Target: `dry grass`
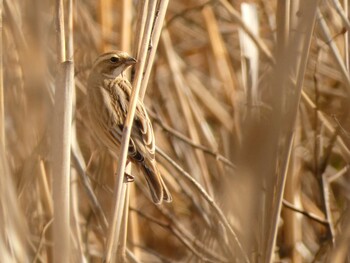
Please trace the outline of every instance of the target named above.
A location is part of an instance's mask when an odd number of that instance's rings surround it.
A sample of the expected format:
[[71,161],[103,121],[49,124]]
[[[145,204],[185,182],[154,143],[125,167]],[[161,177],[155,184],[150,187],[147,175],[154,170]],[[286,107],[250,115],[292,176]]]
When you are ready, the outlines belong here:
[[[1,2],[0,109],[0,262],[326,262],[346,262],[349,258],[350,227],[349,192],[350,187],[349,112],[350,87],[348,30],[349,26],[347,1],[289,0],[238,1],[216,0],[203,1],[103,0],[99,1],[59,0],[5,0]],[[94,57],[110,49],[126,50],[138,59],[138,64],[129,74],[134,86],[133,97],[144,99],[152,119],[156,137],[158,162],[164,178],[174,198],[173,203],[156,206],[152,203],[143,178],[134,167],[125,167],[127,143],[135,105],[131,103],[119,162],[93,140],[87,124],[86,82]],[[126,184],[123,176],[125,169],[135,175],[135,182]]]

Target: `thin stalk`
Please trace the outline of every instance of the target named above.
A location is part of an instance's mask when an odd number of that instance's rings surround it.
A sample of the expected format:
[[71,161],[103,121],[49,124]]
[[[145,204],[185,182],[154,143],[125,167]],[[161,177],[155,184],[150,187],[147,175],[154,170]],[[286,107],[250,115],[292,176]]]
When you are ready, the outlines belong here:
[[[314,170],[315,176],[318,181],[319,186],[321,190],[320,196],[322,208],[323,212],[324,212],[329,223],[327,226],[327,237],[334,242],[334,229],[332,217],[329,200],[329,185],[323,168],[327,164],[328,157],[325,157],[323,164],[321,159],[322,155],[322,149],[325,149],[321,143],[320,137],[322,138],[321,130],[321,126],[319,124],[319,119],[317,118],[319,109],[319,83],[317,75],[317,67],[316,65],[314,76],[314,89],[315,97],[314,99],[316,108],[314,110],[314,129],[313,127],[314,133]],[[328,156],[327,152],[324,156]],[[329,148],[330,150],[333,148]]]
[[332,250],[329,257],[325,262],[329,263],[338,262],[349,262],[349,253],[350,231],[350,226],[349,222],[350,218],[350,211],[348,207],[344,213],[342,222],[339,223],[341,231],[336,235],[336,239],[335,246]]
[[222,222],[225,227],[233,238],[235,242],[238,247],[240,252],[244,259],[244,262],[250,262],[250,261],[237,236],[237,235],[229,223],[222,210],[220,209],[212,198],[200,184],[189,174],[184,170],[175,162],[163,151],[158,147],[156,147],[156,149],[157,153],[170,163],[180,174],[184,176],[184,178],[192,184],[201,194],[201,195],[208,203],[213,209],[216,215]]
[[[303,3],[303,10],[305,10],[300,22],[296,35],[289,41],[291,54],[296,54],[300,52],[301,56],[297,59],[290,57],[291,65],[289,70],[297,70],[297,79],[295,89],[297,93],[290,106],[290,118],[289,127],[287,127],[287,131],[292,131],[295,123],[303,83],[310,47],[312,34],[315,25],[318,0],[315,0],[307,4]],[[287,146],[285,150],[286,155],[282,159],[281,172],[279,180],[276,181],[276,191],[274,199],[274,204],[271,221],[267,223],[272,226],[269,230],[268,241],[266,250],[266,262],[272,262],[277,235],[278,225],[281,210],[287,171],[294,134],[292,132],[287,135]],[[282,76],[289,79],[288,75]]]
[[234,9],[234,7],[228,2],[230,1],[223,0],[219,0],[219,1],[223,7],[227,10],[234,20],[241,28],[251,39],[257,46],[258,48],[262,53],[268,60],[271,64],[275,62],[273,57],[270,51],[263,41],[262,40],[262,39],[255,35],[250,29],[243,21],[238,11]]
[[[141,238],[140,227],[141,227],[138,216],[137,215],[133,213],[129,213],[129,220],[128,225],[129,223],[128,232],[128,237],[129,243],[134,244],[140,244],[141,242]],[[128,208],[129,210],[129,207],[137,207],[138,203],[138,199],[136,193],[136,188],[133,184],[133,186],[129,186],[130,192],[129,204]],[[140,258],[140,250],[137,246],[133,245],[130,249],[133,254],[136,258]],[[126,251],[127,253],[126,255],[128,256],[128,251]]]
[[[201,243],[197,240],[192,239],[196,239],[190,235],[188,235],[188,231],[184,227],[179,225],[175,223],[175,221],[168,217],[170,221],[165,223],[161,221],[157,218],[150,216],[142,211],[134,208],[131,209],[137,213],[137,214],[150,222],[155,224],[163,228],[168,231],[173,235],[194,255],[202,262],[212,263],[214,262],[218,263],[219,262],[228,262],[228,260],[218,255],[214,252],[209,250],[205,245]],[[163,215],[168,216],[163,213],[161,207],[157,207],[162,211]]]
[[72,146],[71,152],[72,156],[72,161],[80,177],[85,191],[88,196],[91,208],[97,219],[105,235],[106,233],[107,235],[108,227],[108,223],[107,219],[97,198],[92,187],[89,179],[86,173],[85,174],[86,167],[81,155],[79,153],[76,148]]
[[340,70],[342,74],[344,83],[346,87],[348,95],[349,97],[350,91],[350,76],[343,58],[336,44],[333,40],[330,30],[320,10],[318,8],[317,12],[318,24],[324,38],[324,40],[329,47],[332,55],[337,63],[336,63]]
[[[213,249],[209,246],[208,248],[208,243],[202,243],[202,240],[197,239],[181,221],[180,218],[175,215],[164,206],[158,206],[157,208],[161,213],[164,218],[166,218],[166,224],[162,224],[165,227],[177,237],[185,246],[196,254],[201,254],[205,257],[210,258],[216,262],[227,262],[227,258],[219,254],[217,249]],[[226,245],[227,247],[227,242],[223,242],[219,250],[223,250]],[[221,235],[220,234],[216,236],[218,244],[220,244],[220,239]],[[205,215],[211,217],[211,211]],[[215,239],[214,235],[212,238]],[[215,220],[215,225],[217,222]],[[232,247],[228,246],[230,249]]]
[[[127,248],[126,244],[128,233],[129,210],[130,196],[130,187],[131,186],[127,185],[126,190],[124,205],[124,208],[122,220],[121,235],[121,240],[119,245],[117,249],[117,260],[121,262],[127,262],[126,259],[126,248]],[[125,168],[129,170],[128,172],[132,171],[128,167]]]
[[[227,130],[231,131],[233,127],[234,121],[230,113],[226,110],[222,104],[222,102],[217,99],[208,89],[203,83],[205,83],[199,78],[201,77],[191,72],[186,76],[187,81],[193,85],[189,85],[189,86],[194,94],[199,100],[204,107],[224,126]],[[232,90],[232,85],[231,88]]]
[[68,25],[67,32],[67,59],[73,61],[74,55],[74,47],[73,28],[73,10],[74,12],[73,5],[73,1],[75,0],[68,0],[68,7],[67,14],[68,18],[66,19],[68,20],[67,27]]
[[[349,37],[350,23],[348,19],[345,20],[347,21],[343,21],[343,23],[347,23],[347,31],[344,35],[344,49],[345,53],[344,57],[344,61],[347,69],[349,69]],[[343,20],[344,20],[345,14],[348,14],[349,9],[348,2],[349,1],[343,0],[344,9],[341,15]],[[335,0],[333,1],[339,3],[339,1]]]
[[334,174],[327,177],[327,181],[329,184],[333,182],[342,177],[349,172],[350,168],[350,165],[346,165],[346,166],[341,169],[341,170]]
[[70,176],[70,155],[71,133],[72,111],[72,101],[74,77],[74,67],[72,62],[68,61],[60,65],[60,70],[56,82],[55,105],[55,110],[53,126],[52,153],[53,158],[52,162],[53,180],[54,219],[53,226],[53,230],[54,244],[53,248],[54,262],[69,262],[70,256]]
[[[116,254],[118,262],[126,262],[126,245],[128,233],[129,208],[130,196],[130,188],[129,184],[124,184],[125,192],[124,197],[124,205],[123,203],[124,210],[122,214],[121,223],[122,224],[121,229],[120,240],[117,239],[115,242],[118,244]],[[122,0],[121,3],[122,14],[121,21],[121,48],[123,51],[130,52],[131,48],[131,39],[132,17],[132,1],[128,0]],[[130,165],[125,168],[127,173],[132,174],[132,166]]]
[[[139,55],[138,60],[141,56],[142,53],[143,55],[143,62],[145,66],[144,65],[145,69],[148,65],[145,64],[147,57],[151,38],[153,22],[154,21],[156,5],[157,1],[153,0],[150,0],[144,28],[143,33],[144,34],[141,42],[140,43]],[[137,75],[141,75],[140,80],[138,81],[143,82],[143,78],[144,68],[142,72],[140,72],[140,67],[136,67],[135,74]],[[139,98],[142,102],[143,96],[141,92],[145,93],[145,90],[141,90],[144,89],[148,86],[141,83]],[[137,79],[136,81],[136,77],[133,83],[133,86],[135,86]]]
[[[259,63],[259,52],[256,46],[249,37],[245,34],[243,30],[239,30],[239,35],[241,55],[242,77],[242,86],[245,91],[245,95],[247,103],[247,115],[251,116],[253,107],[257,105],[260,101],[260,93],[258,89]],[[256,35],[259,36],[259,17],[256,4],[252,4],[244,3],[241,6],[242,19],[244,23],[246,23],[248,28]]]
[[2,148],[0,151],[5,152],[5,115],[4,98],[4,94],[3,75],[3,43],[2,39],[3,31],[3,23],[2,19],[3,13],[3,0],[1,0],[0,3],[0,144]]
[[[188,92],[186,95],[186,82],[181,71],[181,66],[177,55],[172,44],[169,32],[166,28],[165,30],[164,28],[162,36],[162,43],[164,47],[167,62],[172,73],[173,82],[175,87],[176,95],[178,96],[180,103],[180,107],[182,111],[186,125],[189,131],[190,137],[195,143],[199,143],[200,139],[198,131],[196,128],[194,118],[194,114],[190,106],[190,101],[188,98]],[[199,151],[195,151],[196,158],[195,162],[201,172],[201,178],[198,174],[196,179],[198,179],[203,184],[206,190],[212,194],[212,188],[210,183],[210,179],[207,167],[200,164],[206,163],[205,162],[203,154]]]
[[158,45],[161,32],[163,27],[165,16],[167,9],[169,1],[170,0],[160,0],[159,8],[158,8],[156,17],[155,18],[152,36],[152,45],[144,75],[144,77],[141,88],[140,95],[140,100],[142,101],[145,95],[146,90],[150,75],[153,65]]
[[276,48],[278,49],[276,53],[280,54],[285,49],[288,42],[289,37],[290,17],[290,0],[282,0],[277,2],[276,19],[278,24],[281,23],[280,25],[276,27],[276,39],[277,43]]
[[56,24],[57,40],[56,38],[57,44],[57,57],[58,63],[65,61],[66,57],[65,41],[65,37],[64,18],[64,13],[63,0],[56,0]]
[[334,221],[332,217],[331,207],[330,200],[330,184],[329,184],[327,179],[327,175],[323,174],[319,180],[321,180],[320,184],[321,188],[321,196],[323,212],[325,213],[326,218],[328,222],[327,229],[327,237],[332,243],[334,246],[335,231],[335,227]]
[[136,255],[131,251],[128,249],[126,249],[126,253],[127,259],[128,259],[130,263],[141,263],[138,259]]
[[[53,218],[47,222],[42,231],[40,241],[34,258],[32,262],[38,262],[39,258],[40,260],[40,255],[42,248],[44,244],[43,244],[45,239],[46,233],[49,228],[52,224],[53,220]],[[43,260],[42,262],[44,262]]]
[[[114,198],[113,213],[108,236],[104,262],[108,263],[111,262],[112,257],[115,253],[117,248],[117,243],[120,239],[121,229],[121,220],[124,207],[122,200],[125,200],[125,191],[122,190],[125,189],[125,167],[127,159],[128,149],[132,126],[139,95],[145,64],[152,25],[149,21],[145,24],[149,26],[145,28],[140,54],[139,53],[138,62],[136,70],[136,75],[131,96],[128,112],[124,126],[118,165],[116,175],[117,180],[115,185]],[[154,14],[155,6],[156,1],[150,1],[150,4],[148,8],[149,14]],[[148,20],[153,16],[149,15]]]
[[[350,31],[350,25],[349,18],[348,20],[346,13],[348,13],[344,10],[343,9],[339,1],[337,0],[333,0],[332,3],[333,1],[334,6],[342,21],[344,26],[346,27],[347,31]],[[344,3],[345,4],[346,4],[345,0]]]
[[[301,141],[302,131],[301,127],[303,127],[299,117],[296,122],[295,131],[294,142],[292,145],[290,161],[287,172],[287,176],[285,185],[283,205],[285,206],[285,200],[289,200],[293,206],[301,207],[301,178],[300,174],[302,173],[302,159],[296,153],[295,149],[295,145],[299,145],[300,141]],[[286,245],[291,248],[288,252],[289,257],[294,261],[291,262],[298,262],[302,261],[302,255],[295,245],[300,240],[302,240],[302,217],[299,216],[299,214],[295,213],[289,209],[282,209],[281,213],[283,220],[285,224],[284,237],[284,241]]]
[[[350,162],[350,150],[345,143],[345,141],[339,136],[337,136],[336,141],[339,148],[344,159],[348,162]],[[317,116],[324,126],[327,131],[328,132],[332,134],[336,133],[336,129],[332,124],[327,118],[323,112],[319,111]],[[316,106],[309,96],[303,91],[301,91],[301,95],[303,102],[310,108],[315,110]]]
[[208,5],[203,8],[202,13],[204,19],[213,56],[213,65],[215,68],[215,78],[219,79],[223,85],[226,97],[230,99],[236,95],[237,87],[237,78],[234,72],[230,57],[229,58],[227,47],[224,41],[223,35],[220,31],[220,27],[213,9],[211,6]]
[[[79,190],[77,182],[78,176],[76,170],[72,170],[71,176],[72,178],[72,182],[76,182],[71,186],[71,196],[72,218],[72,225],[74,225],[73,233],[76,237],[76,249],[77,257],[81,263],[87,262],[84,253],[84,247],[82,237],[82,231],[80,226],[79,215]],[[73,62],[74,60],[74,46],[73,23],[73,11],[74,13],[73,4],[73,0],[68,0],[67,17],[68,22],[67,25],[67,59]],[[72,146],[74,142],[78,146],[77,139],[76,123],[75,120],[72,124],[71,133],[72,131]],[[75,112],[76,104],[76,98],[75,82],[73,77],[72,84],[72,103]]]
[[314,221],[326,226],[330,223],[327,220],[322,218],[315,214],[298,208],[291,203],[286,200],[283,200],[283,206],[291,210],[301,214],[305,216]]
[[234,169],[237,167],[225,157],[217,152],[218,151],[214,151],[207,147],[197,143],[192,140],[180,132],[174,129],[160,120],[154,113],[150,112],[149,112],[151,117],[160,125],[162,129],[180,140],[188,144],[197,149],[199,149],[208,154],[212,156],[217,160],[222,162],[226,165]]
[[39,181],[40,192],[41,192],[43,196],[42,195],[41,201],[42,199],[44,209],[48,215],[48,219],[52,219],[54,214],[53,207],[52,199],[51,197],[51,193],[48,181],[48,177],[46,173],[44,164],[43,160],[39,160],[39,169],[40,171],[38,179]]
[[74,67],[73,62],[64,62],[66,58],[65,38],[64,17],[64,11],[63,0],[56,0],[56,16],[57,46],[57,60],[59,64],[59,72],[56,79],[55,100],[53,127],[52,152],[53,160],[52,164],[53,178],[54,221],[53,224],[53,238],[54,242],[53,251],[53,258],[54,262],[69,262],[70,258],[70,235],[71,231],[70,226],[70,154],[71,134],[72,106],[74,82]]
[[80,202],[79,196],[78,175],[76,170],[72,169],[71,172],[71,181],[74,182],[71,186],[71,200],[72,222],[72,234],[76,240],[74,248],[75,252],[74,258],[77,258],[79,262],[84,263],[88,262],[84,254],[84,241],[82,238],[82,230],[80,226],[80,221],[79,206]]
[[149,1],[147,0],[140,0],[139,2],[138,0],[137,13],[136,30],[135,34],[135,38],[134,40],[136,44],[134,46],[134,50],[133,55],[134,53],[135,57],[138,57],[141,49],[141,45],[145,28],[144,26],[146,22],[147,16],[147,8],[149,5]]

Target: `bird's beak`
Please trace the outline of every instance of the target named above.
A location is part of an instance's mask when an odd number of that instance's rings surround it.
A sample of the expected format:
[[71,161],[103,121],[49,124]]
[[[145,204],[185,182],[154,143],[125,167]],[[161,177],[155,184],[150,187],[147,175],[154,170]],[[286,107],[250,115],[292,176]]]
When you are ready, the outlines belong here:
[[138,61],[136,59],[132,57],[127,57],[129,58],[126,58],[124,63],[127,65],[132,65],[136,63]]

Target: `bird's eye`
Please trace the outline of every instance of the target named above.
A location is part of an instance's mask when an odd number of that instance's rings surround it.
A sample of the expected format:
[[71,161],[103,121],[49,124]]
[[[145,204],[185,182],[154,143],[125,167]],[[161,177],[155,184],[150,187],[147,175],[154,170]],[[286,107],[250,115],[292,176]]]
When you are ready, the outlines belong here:
[[119,58],[115,57],[111,57],[110,60],[111,63],[117,63],[121,60]]

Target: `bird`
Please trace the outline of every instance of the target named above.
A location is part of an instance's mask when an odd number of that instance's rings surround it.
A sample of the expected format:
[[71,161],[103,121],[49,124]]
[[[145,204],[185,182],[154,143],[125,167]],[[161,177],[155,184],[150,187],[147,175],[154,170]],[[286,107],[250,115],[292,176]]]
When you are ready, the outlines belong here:
[[[88,78],[87,86],[88,116],[92,133],[98,143],[107,148],[115,158],[119,155],[124,125],[128,111],[128,108],[131,96],[132,86],[128,79],[123,74],[126,69],[137,63],[137,60],[131,56],[127,52],[119,51],[111,51],[102,54],[95,60]],[[163,201],[168,202],[172,202],[172,197],[161,176],[155,158],[155,140],[153,128],[146,109],[142,101],[138,100],[131,132],[128,151],[128,162],[135,164],[144,175],[151,195],[152,201],[156,204],[161,204]]]

